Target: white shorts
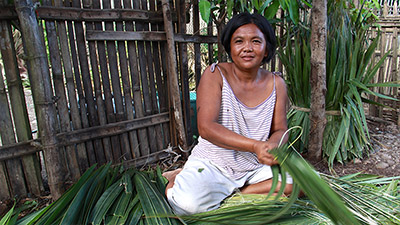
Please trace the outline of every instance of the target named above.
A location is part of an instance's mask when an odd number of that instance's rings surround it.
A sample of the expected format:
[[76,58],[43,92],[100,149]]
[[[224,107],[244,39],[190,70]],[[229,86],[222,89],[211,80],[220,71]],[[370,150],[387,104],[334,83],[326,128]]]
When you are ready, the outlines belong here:
[[[167,198],[176,215],[185,215],[198,213],[216,209],[219,207],[222,201],[240,188],[246,185],[258,183],[262,181],[270,179],[273,177],[271,167],[266,165],[248,173],[242,178],[237,180],[229,177],[225,171],[208,160],[194,157],[189,157],[181,172],[177,175],[172,188],[168,189],[167,194]],[[287,173],[287,178],[286,183],[293,183],[292,179]]]

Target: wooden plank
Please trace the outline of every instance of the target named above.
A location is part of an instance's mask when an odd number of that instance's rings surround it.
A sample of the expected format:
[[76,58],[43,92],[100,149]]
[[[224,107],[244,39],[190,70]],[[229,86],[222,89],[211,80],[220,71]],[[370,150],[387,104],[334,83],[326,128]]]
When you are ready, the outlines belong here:
[[176,58],[175,43],[173,38],[174,34],[170,12],[169,1],[167,0],[162,0],[163,11],[164,21],[164,25],[167,37],[167,43],[168,53],[167,57],[168,65],[168,76],[170,91],[171,104],[175,121],[178,137],[179,145],[184,149],[188,148],[186,135],[182,116],[182,112],[178,79]]
[[[128,9],[86,9],[66,7],[39,6],[36,11],[38,18],[46,20],[56,20],[83,21],[99,22],[106,21],[140,21],[138,20],[147,21],[158,22],[162,23],[162,14],[149,12],[140,10]],[[17,15],[15,11],[14,7],[6,7],[0,9],[0,20],[8,20],[17,19]]]
[[[166,41],[166,36],[164,31],[96,31],[88,30],[86,33],[86,39],[90,41],[99,41],[101,40],[112,41]],[[176,34],[174,34],[174,41],[178,42],[189,43],[217,43],[218,41],[216,36],[200,35]]]
[[[110,124],[104,126],[92,127],[74,131],[64,133],[60,133],[55,136],[57,140],[57,145],[58,147],[70,145],[85,142],[96,139],[112,136],[128,132],[135,130],[142,129],[147,127],[169,122],[169,112],[158,114],[126,121]],[[0,147],[0,161],[20,157],[24,155],[31,154],[42,150],[41,139],[36,139]]]

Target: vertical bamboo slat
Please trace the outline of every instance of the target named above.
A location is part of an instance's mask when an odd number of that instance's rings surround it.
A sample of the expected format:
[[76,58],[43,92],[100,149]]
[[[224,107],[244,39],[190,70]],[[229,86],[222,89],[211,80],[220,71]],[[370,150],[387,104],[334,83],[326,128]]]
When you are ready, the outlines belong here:
[[[17,141],[24,141],[32,139],[31,130],[23,91],[22,82],[19,73],[14,46],[11,30],[11,23],[2,20],[1,24],[2,30],[1,37],[7,45],[0,45],[3,60],[5,67],[5,72],[9,94],[13,119],[17,136]],[[36,154],[23,157],[22,160],[23,169],[28,188],[29,191],[35,194],[39,194],[43,188],[40,175],[40,167],[36,168],[38,165],[38,159]],[[22,186],[18,186],[12,189],[18,193],[25,192],[26,188]],[[20,167],[15,164],[15,168]],[[22,185],[22,181],[17,183]]]
[[56,120],[55,122],[56,115],[54,105],[52,98],[53,94],[50,81],[49,68],[47,62],[47,57],[43,37],[38,26],[33,4],[30,0],[26,0],[15,1],[16,9],[20,23],[26,49],[28,67],[34,100],[37,110],[37,117],[39,129],[47,167],[49,185],[53,198],[57,199],[61,196],[64,190],[64,184],[66,172],[62,151],[56,147],[57,142],[56,137]]

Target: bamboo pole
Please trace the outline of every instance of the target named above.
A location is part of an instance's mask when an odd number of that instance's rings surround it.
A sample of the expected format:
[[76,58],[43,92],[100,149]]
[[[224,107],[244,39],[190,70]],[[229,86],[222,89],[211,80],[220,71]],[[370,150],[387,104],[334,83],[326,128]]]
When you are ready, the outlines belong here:
[[[5,45],[0,45],[3,60],[5,67],[5,71],[11,106],[12,113],[17,139],[19,142],[32,139],[30,124],[28,116],[22,83],[19,73],[14,46],[14,42],[10,23],[6,21],[2,21],[1,24],[2,29],[1,32],[1,39],[4,41]],[[43,187],[40,175],[40,171],[39,160],[36,154],[23,157],[22,162],[23,170],[26,181],[27,188],[24,186],[22,181],[16,182],[20,184],[12,188],[16,193],[25,194],[27,189],[32,193],[39,195],[43,189]],[[15,164],[14,169],[18,170],[19,165]]]
[[50,190],[54,199],[60,198],[64,190],[64,184],[66,171],[65,167],[64,156],[60,150],[55,147],[57,143],[56,138],[56,115],[54,105],[52,98],[53,94],[52,90],[45,46],[37,21],[32,1],[28,0],[16,0],[15,4],[26,48],[28,67],[34,100],[37,107],[37,120],[43,146],[48,175],[48,179]]
[[175,45],[173,29],[172,24],[172,18],[171,14],[168,0],[162,0],[163,12],[164,21],[164,25],[166,33],[168,50],[168,54],[167,58],[168,62],[168,77],[171,94],[170,99],[171,97],[172,108],[175,121],[178,135],[179,143],[183,149],[187,149],[188,146],[186,140],[187,142],[184,126],[182,115],[182,108],[180,96],[177,69]]

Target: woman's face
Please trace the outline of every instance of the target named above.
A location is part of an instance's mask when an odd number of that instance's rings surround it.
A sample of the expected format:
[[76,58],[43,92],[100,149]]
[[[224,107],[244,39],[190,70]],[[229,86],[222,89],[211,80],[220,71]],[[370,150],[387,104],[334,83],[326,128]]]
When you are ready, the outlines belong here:
[[254,24],[247,24],[240,27],[233,33],[230,44],[231,50],[231,57],[234,63],[238,66],[245,68],[251,68],[260,66],[264,58],[268,54],[266,46],[266,41],[264,35],[258,27]]

